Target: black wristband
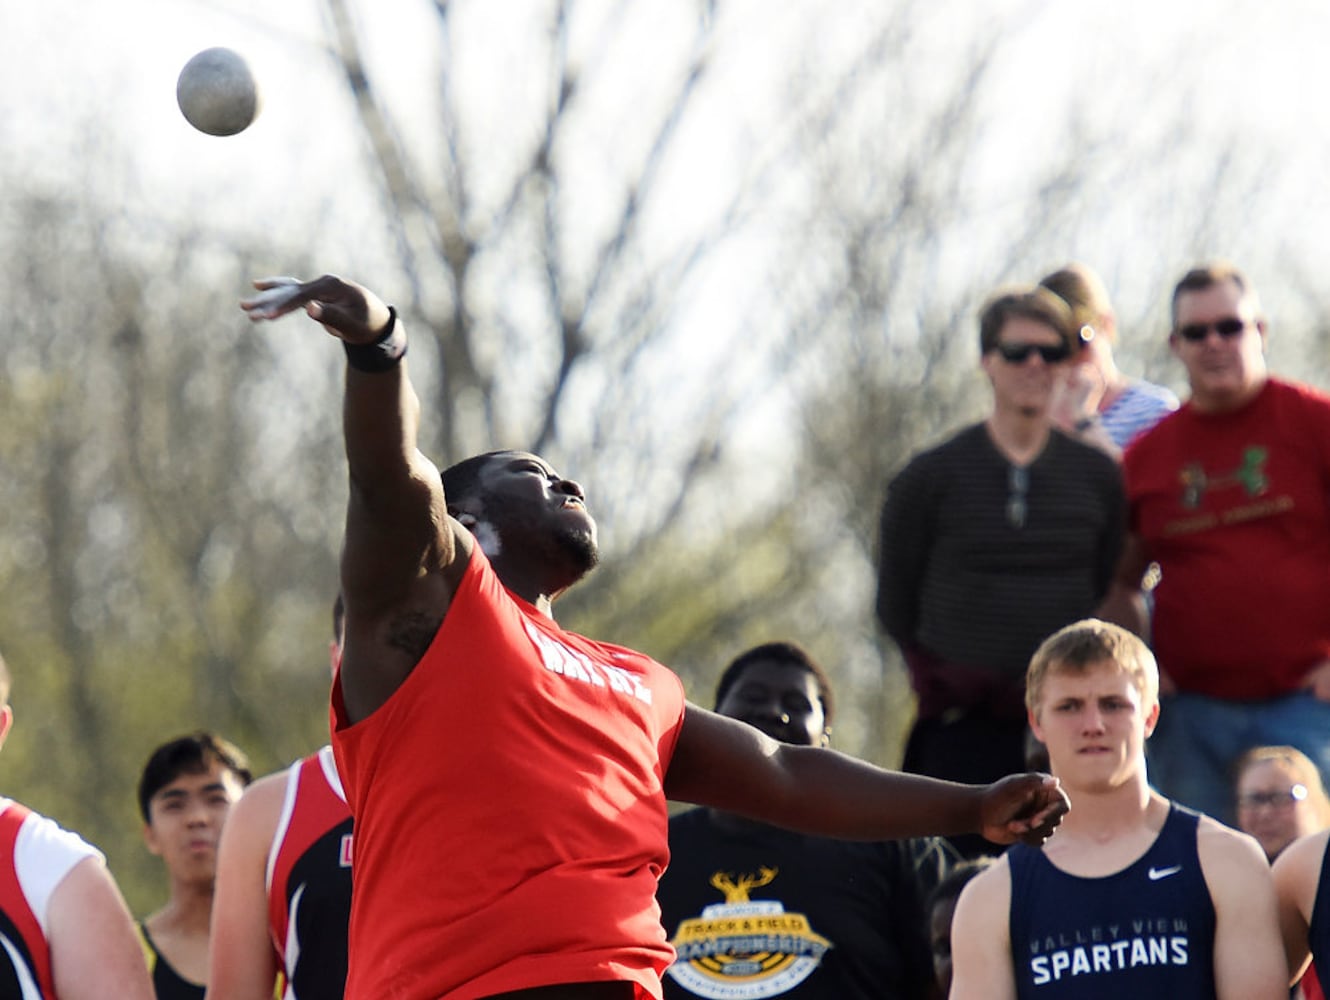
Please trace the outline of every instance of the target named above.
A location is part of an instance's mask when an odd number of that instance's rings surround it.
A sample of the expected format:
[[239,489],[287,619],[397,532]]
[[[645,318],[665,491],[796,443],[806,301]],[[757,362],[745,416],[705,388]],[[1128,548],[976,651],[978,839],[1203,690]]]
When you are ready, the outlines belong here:
[[373,342],[366,344],[354,344],[344,341],[343,344],[348,364],[358,371],[369,373],[380,373],[388,371],[396,367],[407,352],[407,339],[404,331],[398,327],[396,309],[389,306],[390,319],[382,334]]

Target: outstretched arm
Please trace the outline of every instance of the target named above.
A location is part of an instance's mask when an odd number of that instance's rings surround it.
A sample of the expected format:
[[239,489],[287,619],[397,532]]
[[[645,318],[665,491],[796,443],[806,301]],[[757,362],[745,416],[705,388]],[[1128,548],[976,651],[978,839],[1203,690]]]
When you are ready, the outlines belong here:
[[210,930],[209,965],[206,1000],[272,1000],[279,965],[269,930],[268,896],[265,882],[267,861],[283,802],[287,776],[286,771],[255,781],[232,807],[222,832],[219,848]]
[[810,834],[860,840],[872,840],[979,832],[991,841],[1043,843],[1068,809],[1068,800],[1055,779],[1045,775],[1018,775],[987,786],[966,785],[886,770],[826,748],[779,743],[748,725],[689,704],[677,745],[666,776],[665,791],[671,799],[707,805]]
[[88,857],[76,864],[54,890],[48,906],[48,934],[55,991],[64,1000],[101,1000],[112,993],[122,1000],[153,1000],[154,992],[133,923],[120,891],[100,858]]
[[470,550],[468,534],[448,517],[437,468],[417,450],[419,402],[406,372],[404,325],[376,295],[359,285],[329,274],[305,283],[292,278],[270,278],[254,282],[260,293],[241,303],[252,321],[273,320],[301,308],[348,348],[343,418],[350,486],[341,576],[348,628],[341,675],[343,703],[352,723],[366,716],[391,695],[410,672],[423,650],[400,639],[404,619],[438,628]]

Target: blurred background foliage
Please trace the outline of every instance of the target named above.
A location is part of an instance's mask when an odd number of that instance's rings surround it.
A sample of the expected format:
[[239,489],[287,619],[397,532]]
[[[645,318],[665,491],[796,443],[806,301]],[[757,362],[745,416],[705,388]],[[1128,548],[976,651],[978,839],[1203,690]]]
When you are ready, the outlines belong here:
[[[1181,388],[1163,338],[1170,281],[1198,258],[1235,257],[1266,291],[1276,369],[1321,382],[1328,366],[1322,286],[1302,243],[1322,229],[1286,147],[1262,142],[1168,57],[1142,54],[1127,67],[1086,58],[1060,74],[1045,22],[1055,4],[1005,4],[978,18],[947,2],[760,5],[745,2],[523,3],[523,18],[487,16],[485,4],[410,1],[414,92],[404,98],[395,53],[406,27],[364,0],[312,0],[312,34],[292,57],[322,96],[283,144],[280,92],[250,133],[229,141],[184,134],[160,156],[106,124],[114,93],[28,94],[78,134],[51,154],[0,158],[0,282],[8,319],[0,336],[0,647],[14,676],[15,729],[0,760],[4,789],[102,846],[138,914],[165,894],[157,863],[142,847],[132,789],[153,746],[197,726],[216,729],[245,748],[262,774],[327,741],[327,645],[345,490],[339,407],[341,352],[303,318],[251,329],[234,305],[255,275],[340,270],[393,300],[413,332],[411,368],[425,406],[424,448],[441,465],[489,447],[531,447],[584,484],[602,527],[604,565],[560,606],[566,626],[647,651],[680,671],[694,700],[707,706],[719,668],[746,645],[781,637],[805,644],[838,684],[837,746],[894,765],[912,704],[898,660],[871,618],[876,520],[886,478],[914,451],[985,412],[973,316],[989,290],[1081,258],[1100,270],[1118,297],[1123,368]],[[227,172],[207,185],[173,187],[148,178],[171,156],[181,178],[207,171],[214,150]],[[334,158],[312,143],[315,129],[344,143]]]

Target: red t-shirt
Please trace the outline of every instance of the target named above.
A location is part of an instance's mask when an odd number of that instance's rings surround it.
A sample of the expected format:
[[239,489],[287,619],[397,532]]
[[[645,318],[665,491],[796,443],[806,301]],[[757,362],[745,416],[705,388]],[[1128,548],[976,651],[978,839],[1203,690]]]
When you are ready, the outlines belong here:
[[1201,414],[1188,403],[1133,443],[1123,457],[1132,528],[1163,572],[1154,596],[1153,645],[1161,666],[1182,690],[1235,700],[1276,697],[1297,689],[1310,666],[1330,656],[1330,398],[1307,387],[1271,379],[1252,402],[1232,414]]
[[571,634],[504,588],[477,545],[453,601],[428,651],[394,695],[368,718],[348,727],[334,683],[335,751],[355,818],[355,854],[347,1000],[468,1000],[499,992],[565,982],[623,980],[659,997],[661,975],[673,958],[654,899],[657,880],[668,861],[668,817],[662,782],[683,720],[684,694],[678,677],[645,655]]

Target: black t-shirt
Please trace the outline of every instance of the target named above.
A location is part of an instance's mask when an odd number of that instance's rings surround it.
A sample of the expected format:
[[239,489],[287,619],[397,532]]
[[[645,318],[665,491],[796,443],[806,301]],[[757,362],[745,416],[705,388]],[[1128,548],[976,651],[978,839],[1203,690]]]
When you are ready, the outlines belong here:
[[740,831],[718,822],[710,809],[693,809],[670,820],[671,862],[658,887],[663,927],[680,955],[663,979],[666,1000],[695,998],[745,1000],[778,997],[788,1000],[912,1000],[929,997],[933,978],[924,900],[956,857],[945,843],[930,839],[860,843],[808,836],[750,823]]

